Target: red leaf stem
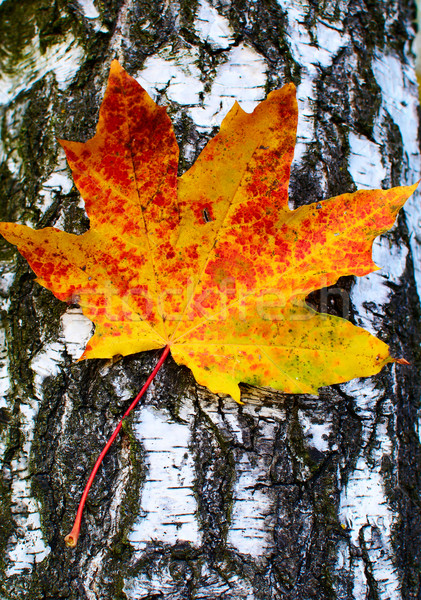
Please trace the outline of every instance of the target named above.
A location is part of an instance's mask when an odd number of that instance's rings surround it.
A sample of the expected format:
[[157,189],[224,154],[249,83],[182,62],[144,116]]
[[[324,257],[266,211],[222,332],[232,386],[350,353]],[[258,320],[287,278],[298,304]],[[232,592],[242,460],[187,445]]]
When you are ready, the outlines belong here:
[[113,442],[117,436],[122,426],[124,420],[136,406],[139,401],[144,394],[156,375],[169,353],[170,347],[166,346],[157,364],[142,388],[125,413],[96,461],[83,492],[78,508],[73,527],[70,533],[64,538],[66,543],[70,547],[75,547],[78,540],[81,524],[82,515],[86,501],[89,492],[97,472],[104,458]]

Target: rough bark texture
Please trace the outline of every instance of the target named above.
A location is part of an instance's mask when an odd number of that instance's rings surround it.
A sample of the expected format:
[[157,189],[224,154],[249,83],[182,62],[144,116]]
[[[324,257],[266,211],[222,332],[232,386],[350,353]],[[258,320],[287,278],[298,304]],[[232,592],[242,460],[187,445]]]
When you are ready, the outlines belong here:
[[[2,243],[2,323],[5,345],[1,363],[0,438],[0,558],[2,599],[248,599],[415,599],[421,597],[420,443],[418,433],[420,342],[421,241],[419,197],[414,197],[400,216],[396,228],[376,244],[374,257],[385,269],[359,281],[343,280],[340,287],[313,294],[310,300],[321,308],[347,317],[378,334],[412,365],[387,367],[379,376],[321,390],[319,398],[287,395],[244,386],[243,407],[198,387],[187,369],[168,362],[104,462],[89,497],[80,541],[75,551],[64,548],[63,536],[70,530],[81,491],[95,459],[128,403],[155,364],[156,354],[148,353],[114,361],[75,362],[80,336],[86,338],[90,328],[74,308],[69,309],[36,283],[25,261],[8,244]],[[181,150],[181,171],[191,164],[236,96],[248,111],[272,89],[292,80],[297,86],[301,114],[291,188],[295,206],[363,187],[385,187],[413,182],[419,177],[418,104],[412,54],[414,7],[409,0],[324,0],[207,0],[140,0],[3,0],[0,6],[0,117],[1,121],[0,190],[2,219],[29,223],[37,227],[54,225],[79,234],[89,225],[77,192],[72,186],[56,137],[83,141],[93,134],[110,61],[115,57],[162,103],[169,105]]]

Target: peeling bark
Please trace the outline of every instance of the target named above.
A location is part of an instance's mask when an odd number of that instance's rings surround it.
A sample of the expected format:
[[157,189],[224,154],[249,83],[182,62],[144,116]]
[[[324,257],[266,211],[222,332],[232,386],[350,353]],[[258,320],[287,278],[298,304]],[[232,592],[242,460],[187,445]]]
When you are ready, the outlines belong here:
[[[384,269],[361,279],[344,278],[334,287],[312,294],[309,300],[319,309],[345,316],[384,339],[410,366],[391,365],[375,377],[321,389],[319,397],[284,395],[270,390],[243,386],[243,407],[196,385],[189,371],[169,359],[102,465],[89,497],[79,544],[73,551],[64,547],[63,537],[70,529],[82,489],[93,463],[132,398],[137,393],[158,358],[152,351],[115,361],[74,362],[92,326],[76,309],[66,307],[40,286],[24,260],[6,242],[1,244],[0,417],[0,591],[3,599],[105,600],[176,599],[288,600],[325,599],[415,600],[421,593],[421,556],[419,400],[421,261],[421,213],[418,193],[402,211],[395,228],[376,242],[373,257]],[[180,171],[190,166],[236,98],[248,111],[269,92],[291,80],[297,85],[300,118],[290,191],[295,206],[363,187],[385,187],[412,183],[420,177],[418,93],[411,49],[415,6],[407,0],[364,1],[256,0],[146,2],[142,0],[29,0],[23,3],[5,0],[0,5],[0,188],[2,219],[82,233],[89,226],[82,203],[71,181],[57,137],[82,141],[93,135],[110,62],[116,56],[161,104],[168,104],[181,150]]]

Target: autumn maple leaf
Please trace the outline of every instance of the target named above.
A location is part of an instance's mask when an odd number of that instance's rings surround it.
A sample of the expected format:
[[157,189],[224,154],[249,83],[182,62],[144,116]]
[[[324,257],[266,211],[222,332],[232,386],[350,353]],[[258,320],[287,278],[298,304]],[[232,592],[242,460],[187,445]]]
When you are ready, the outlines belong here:
[[[177,179],[178,146],[165,108],[157,106],[142,88],[114,60],[94,137],[85,143],[62,141],[75,182],[83,197],[91,228],[82,235],[72,235],[54,228],[35,230],[18,224],[0,223],[0,233],[23,253],[37,276],[37,281],[65,302],[80,304],[85,315],[95,323],[96,330],[81,358],[107,358],[160,348],[165,349],[153,372],[122,418],[129,415],[170,351],[175,360],[190,367],[197,381],[214,392],[228,394],[240,401],[239,382],[268,386],[290,393],[315,393],[320,386],[374,374],[393,359],[386,344],[343,319],[313,311],[304,300],[311,291],[335,283],[341,275],[364,275],[378,268],[371,259],[372,240],[393,225],[397,212],[417,186],[399,187],[388,190],[357,191],[293,210],[288,209],[288,186],[297,122],[297,107],[293,83],[273,92],[248,115],[236,103],[221,124],[221,130],[207,145],[190,170]],[[76,546],[86,497],[102,460],[122,426],[121,420],[94,466],[82,496],[72,531],[65,539],[69,546]]]
[[77,303],[97,327],[81,358],[106,358],[169,346],[173,359],[191,368],[197,381],[211,390],[240,400],[239,382],[269,386],[290,393],[315,393],[320,386],[374,374],[392,359],[386,344],[343,319],[313,311],[305,302],[305,296],[315,289],[333,284],[341,275],[366,275],[377,268],[370,255],[374,238],[391,227],[398,211],[417,186],[345,194],[291,211],[288,207],[288,182],[295,141],[297,108],[293,83],[273,92],[248,115],[236,103],[222,123],[220,131],[207,145],[190,170],[177,180],[178,146],[165,108],[157,106],[139,84],[113,61],[95,136],[85,143],[61,141],[90,219],[90,230],[82,235],[72,235],[51,227],[36,231],[18,224],[2,223],[0,231],[26,258],[42,284],[63,301]]

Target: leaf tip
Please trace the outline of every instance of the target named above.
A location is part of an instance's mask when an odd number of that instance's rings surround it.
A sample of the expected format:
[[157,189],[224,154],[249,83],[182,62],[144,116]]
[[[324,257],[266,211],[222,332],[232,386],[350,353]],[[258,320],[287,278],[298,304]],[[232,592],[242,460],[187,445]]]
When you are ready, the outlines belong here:
[[406,360],[407,359],[401,358],[395,358],[392,360],[396,363],[403,365],[410,365],[411,363]]
[[234,384],[227,392],[234,400],[236,402],[241,405],[245,404],[244,403],[241,399],[241,391],[238,385],[239,384]]
[[114,72],[121,72],[123,69],[118,60],[117,59],[113,59],[110,66],[110,74]]
[[61,147],[66,151],[66,144],[69,143],[65,140],[61,138],[56,138],[56,140]]
[[285,83],[284,87],[286,91],[290,93],[295,95],[296,93],[296,87],[294,83],[292,82],[290,82],[286,84]]

